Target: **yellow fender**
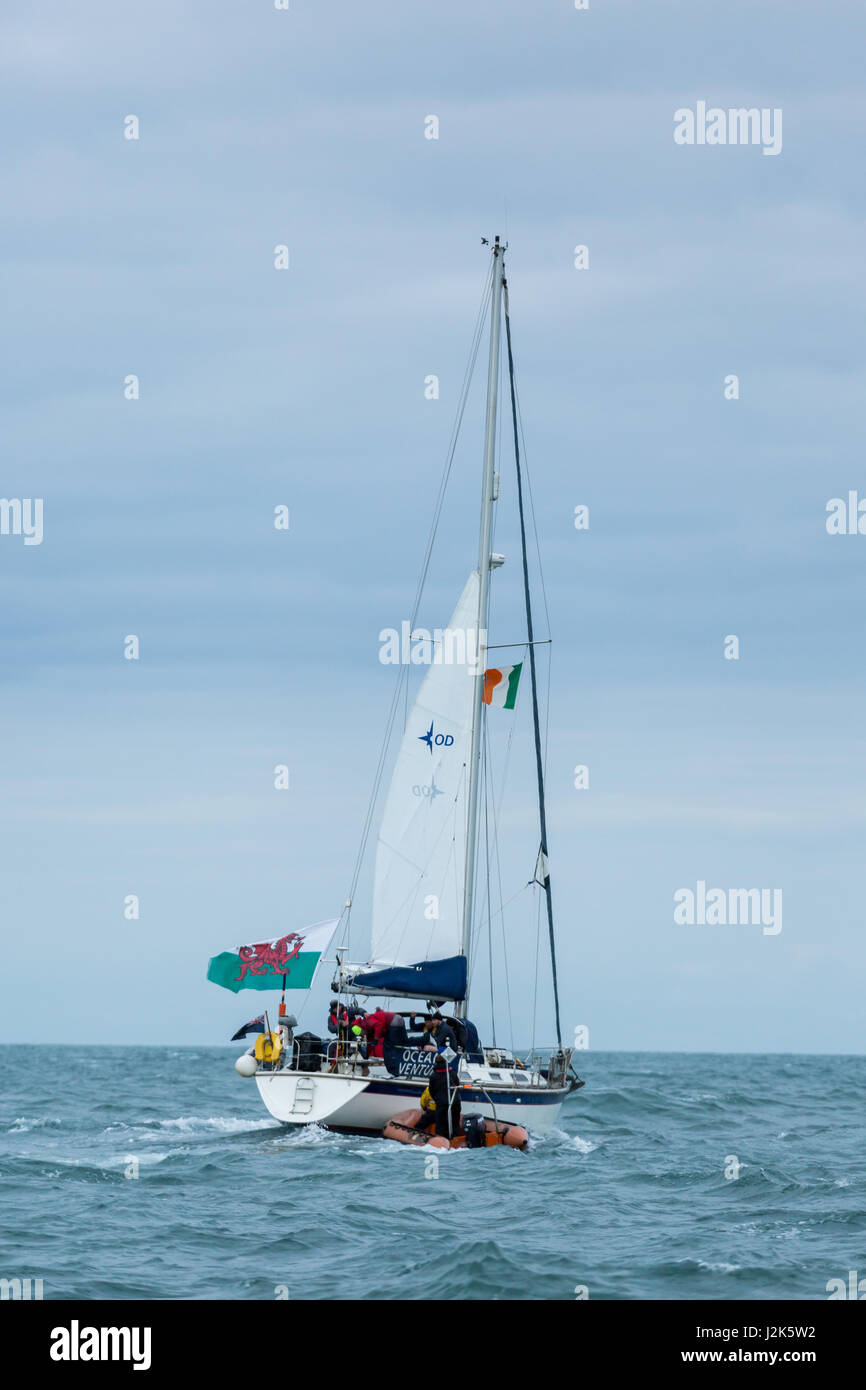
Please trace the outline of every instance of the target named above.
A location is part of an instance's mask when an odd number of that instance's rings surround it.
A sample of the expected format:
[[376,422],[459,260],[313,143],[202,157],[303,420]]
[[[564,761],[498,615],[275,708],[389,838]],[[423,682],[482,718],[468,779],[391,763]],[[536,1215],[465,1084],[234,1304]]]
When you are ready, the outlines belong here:
[[255,1041],[254,1054],[258,1062],[276,1062],[282,1050],[282,1044],[279,1034],[274,1032],[260,1034]]

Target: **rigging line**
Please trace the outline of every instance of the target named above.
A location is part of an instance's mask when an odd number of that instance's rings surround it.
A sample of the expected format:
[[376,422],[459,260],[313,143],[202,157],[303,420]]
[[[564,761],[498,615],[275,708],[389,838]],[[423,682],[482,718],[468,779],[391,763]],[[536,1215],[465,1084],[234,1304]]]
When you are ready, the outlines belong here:
[[[482,792],[485,796],[485,828],[487,824],[488,789],[490,784],[489,761],[490,757],[489,730],[488,723],[482,712],[482,745],[481,749],[482,771]],[[497,412],[495,427],[496,433],[494,444],[495,461],[494,466],[495,487],[498,493],[498,482],[501,472],[502,430],[502,419],[501,412]],[[481,930],[481,921],[477,920],[477,905],[473,899],[476,921],[470,924],[470,983],[474,972],[472,961]],[[486,904],[489,927],[492,904],[490,894],[489,852],[487,858]],[[497,514],[495,508],[492,514],[490,530],[490,550],[494,549]],[[500,396],[504,369],[502,355],[500,351],[497,368],[499,390]],[[485,663],[489,644],[485,641],[483,651]],[[491,591],[491,608],[495,594],[495,590]],[[467,998],[469,993],[469,988],[467,984]],[[488,615],[488,627],[491,619]],[[490,633],[485,632],[485,639]],[[467,818],[469,808],[467,804]]]
[[[454,424],[452,431],[418,587],[416,593],[410,623],[410,632],[414,627],[422,596],[461,427],[487,312],[487,305],[492,293],[493,268],[486,273],[482,300],[477,317]],[[408,693],[408,666],[396,684],[386,725],[386,730],[379,753],[372,792],[363,824],[361,841],[353,869],[350,888],[340,920],[347,919],[346,944],[348,949],[349,914],[359,878],[374,815],[404,681]]]
[[535,1052],[538,994],[538,973],[541,914],[540,909],[540,900],[536,892],[533,893],[536,907],[536,924],[534,970],[531,1051]]
[[524,474],[526,479],[530,513],[532,524],[539,578],[548,633],[551,631],[550,619],[538,531],[532,486],[531,474],[528,464],[527,453],[523,427],[522,413],[520,407],[519,395],[515,380],[514,391],[518,417],[519,422]]
[[[496,1038],[493,955],[493,924],[488,821],[488,811],[492,805],[494,828],[494,846],[498,870],[499,898],[501,908],[501,873],[499,869],[498,839],[496,825],[496,805],[493,787],[492,766],[490,770],[488,799],[485,805],[485,825],[487,864],[488,902],[488,950],[492,1045],[497,1047]],[[488,766],[490,766],[489,743],[489,725],[484,728],[488,751]]]
[[524,884],[498,909],[492,914],[494,918],[499,918],[507,907],[509,907],[516,899],[533,886],[534,881],[530,880]]
[[[508,904],[503,903],[501,859],[500,853],[497,814],[497,800],[494,794],[492,801],[492,810],[494,834],[494,849],[497,871],[499,909],[495,915],[499,917],[502,942],[502,959],[505,967],[504,972],[506,1004],[509,1037],[512,1053],[514,1049],[513,1014],[512,1009],[505,928],[505,908]],[[504,804],[504,796],[513,744],[514,729],[516,721],[512,721],[506,748],[499,800],[499,804]],[[485,728],[489,739],[489,723]],[[491,937],[492,935],[492,917],[491,913]],[[528,884],[518,892],[524,891]]]
[[[538,573],[548,633],[551,629],[547,596],[532,485],[531,472],[528,465],[527,453],[518,388],[515,379],[514,392],[520,428],[521,445],[523,460],[523,470],[526,480],[535,546]],[[550,728],[549,714],[552,683],[552,651],[548,655],[548,666],[545,708],[544,739],[544,772],[547,777]],[[543,644],[536,640],[535,645]]]
[[546,899],[557,1043],[561,1052],[562,1043],[550,872],[548,860],[543,761],[539,720],[535,652],[533,641],[533,630],[520,455],[520,443],[514,377],[514,368],[510,322],[508,285],[503,282],[503,296],[512,415],[523,567],[524,592],[530,665],[541,844],[540,858]]
[[492,1045],[496,1045],[494,986],[493,967],[492,918],[489,817],[491,793],[491,772],[489,756],[489,728],[485,725],[485,742],[487,746],[487,754],[485,758],[484,781],[485,803],[485,847],[486,869],[486,891],[489,987]]
[[[467,403],[488,308],[492,296],[493,272],[493,266],[485,274],[482,297],[475,323],[470,351],[462,382],[457,411],[452,428],[446,460],[434,510],[434,515],[410,620],[410,632],[413,631],[425,585],[434,544],[463,418]],[[408,713],[408,676],[405,683],[404,710],[404,728]]]
[[[531,514],[536,553],[537,566],[548,633],[551,628],[540,543],[538,533],[530,469],[528,465],[522,415],[518,390],[515,380],[515,397],[520,425],[521,446]],[[546,779],[548,768],[548,759],[550,728],[550,701],[552,686],[552,649],[548,656],[548,666],[545,708],[544,739],[544,770]]]
[[[469,983],[473,979],[477,960],[476,947],[481,935],[483,923],[483,913],[480,909],[475,915],[469,942]],[[486,722],[482,732],[483,741],[480,752],[480,793],[484,802],[486,818],[487,802],[487,788],[489,780],[489,773],[487,759],[488,748],[487,743],[488,728]],[[491,904],[489,894],[489,864],[486,885],[486,910],[489,918]]]
[[[496,644],[488,644],[486,650],[521,647],[526,648],[529,644],[525,639],[520,642]],[[550,645],[553,639],[534,639],[532,645]]]
[[[519,421],[524,474],[526,479],[536,556],[538,574],[546,620],[547,630],[551,631],[550,617],[537,523],[531,474],[529,467],[518,388],[515,379],[515,397]],[[550,729],[550,702],[552,686],[552,649],[548,656],[548,665],[545,710],[544,737],[544,771],[546,780],[548,769],[548,760]]]
[[547,776],[550,728],[550,702],[552,686],[552,646],[548,656],[548,667],[546,688],[544,734],[544,762],[545,780]]
[[[503,902],[502,874],[497,812],[497,805],[505,805],[505,793],[509,775],[515,738],[515,731],[519,714],[510,723],[503,764],[498,797],[494,794],[492,804],[494,835],[494,852],[496,861],[499,907],[496,913],[491,915],[499,919],[504,969],[505,994],[509,1036],[512,1052],[514,1048],[513,1014],[510,990],[510,976],[507,966],[508,957],[505,924],[505,909],[530,885],[526,884],[506,902]],[[486,726],[486,733],[489,740],[489,722]]]

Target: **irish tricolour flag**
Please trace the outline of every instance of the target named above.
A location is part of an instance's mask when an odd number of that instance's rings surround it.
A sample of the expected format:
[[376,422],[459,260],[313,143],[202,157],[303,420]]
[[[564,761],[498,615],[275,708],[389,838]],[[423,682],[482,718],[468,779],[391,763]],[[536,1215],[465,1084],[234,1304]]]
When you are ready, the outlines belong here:
[[238,947],[221,953],[209,960],[207,979],[234,992],[244,989],[282,989],[284,975],[287,989],[305,989],[310,987],[319,960],[327,949],[338,924],[336,919],[319,923],[272,940]]
[[485,703],[511,709],[515,707],[517,689],[522,668],[522,663],[485,670],[483,698]]

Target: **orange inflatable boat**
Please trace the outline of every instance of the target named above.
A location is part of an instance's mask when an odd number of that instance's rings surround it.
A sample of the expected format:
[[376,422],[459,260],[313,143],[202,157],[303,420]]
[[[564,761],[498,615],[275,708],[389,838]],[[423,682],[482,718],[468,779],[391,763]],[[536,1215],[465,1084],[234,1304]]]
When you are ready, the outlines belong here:
[[437,1135],[431,1130],[422,1130],[417,1127],[423,1113],[419,1108],[402,1112],[392,1118],[382,1131],[382,1137],[406,1144],[439,1148],[486,1147],[501,1145],[522,1149],[528,1145],[528,1133],[523,1127],[467,1115],[463,1118],[471,1122],[465,1131],[462,1122],[459,1132],[450,1139]]

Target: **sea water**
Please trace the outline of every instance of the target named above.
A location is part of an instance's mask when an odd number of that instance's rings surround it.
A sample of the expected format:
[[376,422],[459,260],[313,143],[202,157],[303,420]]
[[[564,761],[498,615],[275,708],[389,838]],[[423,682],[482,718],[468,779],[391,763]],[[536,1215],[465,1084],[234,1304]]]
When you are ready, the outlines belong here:
[[40,1280],[44,1299],[111,1299],[370,1300],[823,1299],[853,1272],[866,1279],[866,1057],[833,1056],[580,1053],[576,1059],[587,1086],[568,1098],[555,1131],[532,1139],[528,1152],[501,1149],[432,1153],[382,1140],[332,1135],[316,1127],[288,1130],[267,1116],[255,1085],[234,1073],[232,1048],[5,1047],[0,1050],[3,1080],[0,1125],[0,1278]]

